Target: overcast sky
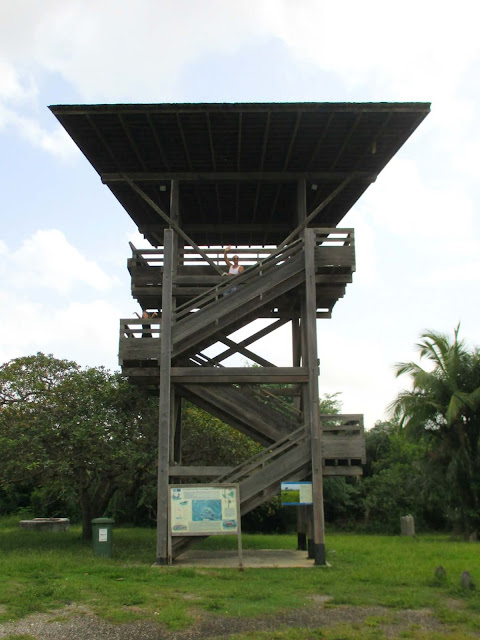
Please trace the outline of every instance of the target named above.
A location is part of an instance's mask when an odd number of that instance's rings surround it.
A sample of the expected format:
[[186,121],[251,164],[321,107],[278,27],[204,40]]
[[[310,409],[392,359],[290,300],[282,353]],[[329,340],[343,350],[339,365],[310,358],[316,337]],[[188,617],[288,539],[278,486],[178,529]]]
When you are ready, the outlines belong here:
[[[138,102],[337,101],[431,101],[433,110],[340,225],[356,229],[357,270],[344,298],[337,303],[331,320],[318,321],[321,393],[341,391],[344,412],[365,413],[367,428],[386,416],[386,407],[408,380],[394,380],[393,363],[415,358],[414,345],[425,328],[451,333],[459,321],[462,335],[470,345],[480,345],[480,225],[478,211],[480,200],[480,40],[478,33],[480,6],[475,1],[407,0],[394,4],[379,0],[118,0],[0,0],[0,208],[2,219],[0,242],[0,362],[41,351],[89,365],[117,369],[119,317],[131,317],[138,307],[131,297],[126,261],[130,254],[128,240],[145,247],[130,219],[47,109],[47,104]],[[263,342],[258,351],[279,365],[288,364],[288,352],[280,352],[277,339]]]

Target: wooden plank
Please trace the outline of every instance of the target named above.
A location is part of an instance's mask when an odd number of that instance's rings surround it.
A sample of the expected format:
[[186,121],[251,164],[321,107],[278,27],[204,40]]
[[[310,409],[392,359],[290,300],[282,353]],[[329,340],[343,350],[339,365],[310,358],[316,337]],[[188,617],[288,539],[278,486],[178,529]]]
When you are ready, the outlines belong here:
[[[178,172],[173,171],[163,172],[134,172],[130,173],[106,172],[101,174],[102,183],[122,182],[130,180],[144,182],[154,182],[172,180],[203,182],[219,182],[224,181],[233,182],[290,182],[303,178],[309,181],[333,181],[352,177],[352,172],[338,171],[308,171],[304,172],[292,171],[229,172],[223,171],[194,172],[190,171]],[[355,179],[373,183],[376,178],[376,173],[358,170],[353,173]]]
[[235,468],[230,466],[194,466],[170,465],[170,477],[188,478],[193,477],[209,477],[213,478],[225,474],[229,473]]
[[[283,319],[279,319],[268,326],[263,328],[240,342],[236,344],[243,348],[259,340],[284,325],[288,320]],[[222,352],[216,356],[218,361],[222,361],[237,352],[235,348],[231,348]],[[221,342],[223,339],[223,335],[219,339]]]
[[274,367],[274,364],[255,353],[235,342],[227,337],[223,335],[217,339],[226,346],[231,348],[234,353],[239,353],[243,355],[262,367]]
[[236,367],[227,368],[191,367],[171,367],[171,381],[181,384],[193,383],[208,384],[241,384],[292,383],[304,383],[308,382],[308,373],[306,369],[302,367],[260,367],[256,368]]
[[363,475],[363,470],[361,466],[324,466],[322,470],[323,477],[346,477],[359,476]]

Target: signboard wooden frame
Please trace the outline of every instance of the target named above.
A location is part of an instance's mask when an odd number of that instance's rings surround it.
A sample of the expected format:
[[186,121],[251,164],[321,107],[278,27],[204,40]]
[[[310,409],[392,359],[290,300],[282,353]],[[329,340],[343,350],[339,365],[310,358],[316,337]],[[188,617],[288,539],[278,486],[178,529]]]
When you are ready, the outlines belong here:
[[285,481],[281,483],[281,502],[282,506],[311,505],[313,501],[312,494],[312,482]]
[[213,483],[209,484],[169,484],[168,523],[169,549],[171,549],[171,537],[182,536],[238,535],[239,566],[242,567],[241,520],[239,484],[234,483]]

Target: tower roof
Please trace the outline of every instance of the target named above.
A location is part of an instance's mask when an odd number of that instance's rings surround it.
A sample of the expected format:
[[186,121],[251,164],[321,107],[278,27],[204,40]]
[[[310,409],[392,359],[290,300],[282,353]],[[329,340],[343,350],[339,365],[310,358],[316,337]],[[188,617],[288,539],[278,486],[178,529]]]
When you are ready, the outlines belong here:
[[345,186],[318,215],[312,224],[316,226],[336,226],[429,112],[430,103],[189,103],[172,104],[54,105],[51,110],[148,240],[155,245],[161,244],[165,222],[131,186],[131,180],[168,214],[171,179],[179,179],[181,227],[200,245],[261,245],[276,244],[283,240],[296,225],[296,182],[305,177],[307,186],[307,213],[314,209],[345,181]]

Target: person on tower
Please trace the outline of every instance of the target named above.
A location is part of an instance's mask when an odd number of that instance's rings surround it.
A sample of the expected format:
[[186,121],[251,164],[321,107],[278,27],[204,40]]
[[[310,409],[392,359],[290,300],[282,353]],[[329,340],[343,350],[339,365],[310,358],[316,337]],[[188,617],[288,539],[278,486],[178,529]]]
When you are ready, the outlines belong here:
[[[244,271],[244,267],[241,265],[239,265],[239,259],[238,255],[233,255],[232,261],[230,261],[227,254],[231,250],[231,246],[226,246],[224,253],[224,259],[228,267],[227,276],[233,276],[238,275]],[[233,293],[237,290],[237,286],[233,286],[227,290],[223,294],[223,296],[227,296]]]
[[228,267],[228,272],[227,274],[231,276],[240,274],[244,271],[244,267],[241,265],[239,265],[239,255],[234,255],[231,262],[229,259],[227,254],[231,250],[231,246],[226,246],[224,253],[224,259]]

